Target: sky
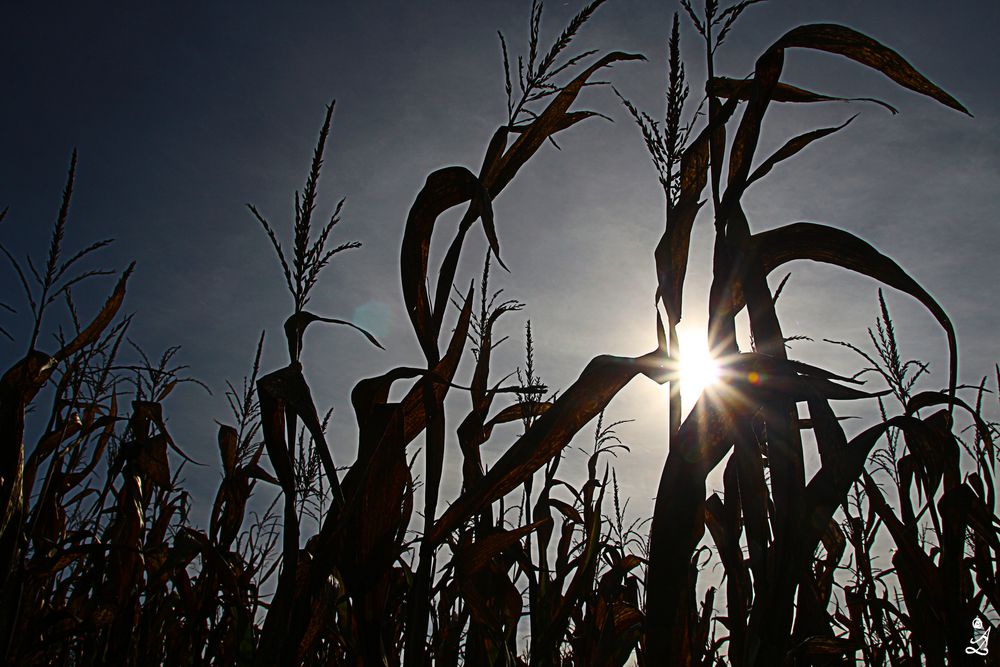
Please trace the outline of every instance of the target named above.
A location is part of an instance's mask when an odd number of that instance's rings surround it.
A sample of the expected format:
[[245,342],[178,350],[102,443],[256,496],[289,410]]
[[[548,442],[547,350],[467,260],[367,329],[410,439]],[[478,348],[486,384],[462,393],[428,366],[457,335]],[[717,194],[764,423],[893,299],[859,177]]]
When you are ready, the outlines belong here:
[[[257,339],[265,330],[264,371],[286,364],[281,324],[292,309],[273,249],[245,205],[253,202],[290,245],[293,192],[302,187],[326,104],[337,101],[320,191],[320,215],[347,197],[333,242],[360,241],[364,247],[337,256],[321,277],[309,309],[321,315],[351,319],[369,328],[388,349],[380,352],[347,328],[310,329],[303,362],[320,411],[335,407],[329,438],[340,466],[353,460],[355,431],[349,396],[353,383],[400,365],[418,365],[423,358],[402,306],[398,261],[407,210],[430,171],[454,164],[477,170],[492,132],[507,119],[498,29],[514,52],[524,53],[530,1],[444,0],[420,2],[329,2],[21,3],[5,5],[0,26],[0,207],[9,206],[0,240],[16,256],[43,259],[72,150],[79,150],[79,166],[66,243],[71,250],[105,237],[116,241],[88,266],[120,269],[137,261],[123,311],[136,314],[129,336],[153,355],[180,344],[178,358],[213,394],[192,385],[178,387],[164,410],[176,442],[204,466],[185,471],[200,504],[191,517],[204,524],[221,473],[215,441],[216,421],[227,422],[225,379],[239,381],[249,370]],[[771,110],[759,153],[764,156],[793,134],[859,116],[850,127],[777,168],[745,197],[753,231],[807,219],[856,232],[901,264],[945,307],[958,331],[961,381],[977,383],[995,364],[1000,316],[995,306],[1000,242],[994,204],[1000,194],[1000,90],[992,83],[1000,65],[993,30],[1000,22],[1000,5],[992,2],[941,2],[771,0],[748,10],[718,54],[717,73],[743,78],[758,55],[785,31],[804,22],[841,22],[885,42],[969,108],[974,118],[951,111],[843,58],[800,51],[788,53],[783,80],[831,95],[882,98],[901,109],[897,117],[872,104],[832,104]],[[532,320],[537,370],[552,390],[567,387],[597,354],[639,355],[655,347],[653,248],[663,232],[664,200],[639,133],[608,85],[585,90],[574,108],[597,110],[615,121],[592,119],[558,135],[561,150],[545,145],[493,205],[507,274],[494,270],[495,286],[527,306],[500,321],[505,342],[493,367],[497,378],[523,364],[523,326]],[[812,337],[791,347],[791,357],[850,375],[864,363],[823,338],[863,343],[877,312],[877,284],[838,269],[796,262],[777,308],[786,334]],[[599,75],[654,118],[662,114],[667,36],[673,2],[610,0],[583,29],[572,52],[593,48],[643,53],[649,61],[620,63]],[[616,461],[619,480],[641,514],[650,504],[665,454],[665,394],[640,377],[611,404],[607,420],[635,419],[617,430],[631,450]],[[919,303],[889,290],[887,297],[906,356],[930,362],[929,389],[944,386],[947,375],[945,337]],[[703,336],[710,269],[711,221],[702,215],[694,228],[682,332],[693,340]],[[0,360],[6,368],[23,354],[31,320],[12,269],[0,265],[0,301],[18,309],[0,321],[18,342],[0,339]],[[702,49],[686,20],[681,42],[695,104],[703,85]],[[541,38],[547,46],[580,6],[575,1],[546,3]],[[479,276],[487,244],[474,233],[463,252],[457,285]],[[76,293],[84,313],[102,303],[113,282],[97,279]],[[453,498],[461,476],[458,449],[452,441],[443,499]],[[439,263],[457,218],[444,216],[430,262]],[[484,455],[495,460],[517,433],[499,431]],[[464,416],[468,399],[457,392],[448,399],[449,415]],[[841,414],[872,415],[871,406],[842,405]],[[586,457],[573,455],[568,465],[582,471]],[[468,355],[458,377],[467,378],[472,365]],[[590,427],[575,444],[589,447]]]

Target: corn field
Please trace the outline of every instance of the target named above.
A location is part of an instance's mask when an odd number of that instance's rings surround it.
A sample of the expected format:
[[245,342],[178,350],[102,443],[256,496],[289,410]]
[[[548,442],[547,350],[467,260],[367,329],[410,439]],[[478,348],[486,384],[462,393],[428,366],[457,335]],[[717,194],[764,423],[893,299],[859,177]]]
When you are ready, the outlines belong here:
[[[997,425],[990,421],[1000,367],[973,387],[958,384],[958,339],[945,309],[892,255],[845,229],[805,221],[755,232],[741,201],[758,179],[780,177],[785,162],[853,121],[792,136],[773,155],[758,154],[762,125],[771,105],[843,103],[897,113],[886,101],[835,97],[782,82],[783,62],[805,49],[837,54],[959,114],[969,111],[890,47],[845,25],[809,24],[790,30],[762,53],[745,79],[715,73],[715,55],[741,16],[761,0],[681,2],[670,32],[665,113],[652,116],[619,95],[649,153],[664,194],[665,224],[648,285],[658,347],[638,357],[595,355],[572,384],[555,393],[539,377],[529,322],[523,367],[497,371],[490,362],[512,316],[525,308],[493,286],[502,253],[492,204],[516,178],[531,178],[529,162],[564,130],[604,114],[575,107],[579,94],[601,76],[626,77],[640,54],[575,52],[574,39],[605,1],[587,3],[549,46],[540,39],[542,3],[530,5],[528,50],[519,55],[500,34],[507,116],[484,142],[479,170],[454,165],[429,173],[403,221],[399,255],[402,301],[424,359],[355,381],[350,400],[359,433],[355,460],[335,460],[326,435],[331,413],[319,410],[310,389],[325,376],[303,366],[306,329],[332,323],[380,348],[376,337],[352,321],[312,313],[309,301],[330,261],[360,244],[334,240],[343,209],[320,213],[317,194],[335,106],[326,108],[305,183],[296,194],[290,232],[252,204],[246,216],[272,247],[292,301],[282,332],[262,333],[249,375],[226,386],[231,413],[218,417],[219,484],[207,526],[199,525],[181,476],[190,460],[169,433],[170,394],[178,384],[196,382],[171,349],[156,358],[130,342],[123,306],[133,266],[122,271],[102,307],[80,313],[73,294],[109,271],[80,268],[109,242],[64,248],[76,173],[74,152],[49,247],[38,267],[3,248],[13,277],[0,305],[25,302],[33,325],[29,340],[5,341],[19,358],[0,378],[0,651],[10,665],[660,665],[699,666],[997,664],[997,651],[980,635],[1000,614],[1000,536],[995,483]],[[849,378],[792,358],[774,305],[782,291],[767,280],[794,259],[824,262],[860,274],[922,303],[944,333],[949,352],[948,386],[924,390],[926,364],[903,358],[890,311],[881,295],[873,328],[842,344],[857,353],[863,373]],[[664,384],[665,457],[651,518],[628,519],[627,490],[610,464],[625,448],[606,408],[631,381]],[[721,378],[683,415],[678,324],[694,308],[708,311],[708,345],[718,358]],[[680,49],[680,22],[688,20],[702,43],[707,80],[689,83]],[[465,240],[482,233],[489,245],[480,278],[464,286],[456,281]],[[689,244],[695,222],[715,229],[711,267],[689,267]],[[708,304],[682,303],[689,268],[712,275]],[[848,439],[843,421],[856,401],[877,408],[881,417]],[[582,440],[587,474],[578,481],[560,475],[560,464]],[[287,346],[287,366],[262,368],[264,337]],[[446,455],[461,462],[461,491],[453,497],[443,495]],[[747,310],[752,344],[739,344],[735,320]],[[431,239],[452,238],[438,264],[431,266]],[[452,209],[462,212],[456,231],[436,223]],[[69,314],[69,330],[49,325],[57,307]],[[818,470],[807,477],[804,452],[818,450]],[[721,471],[722,490],[710,493],[707,478]],[[444,405],[448,396],[464,402],[461,415]],[[493,461],[483,455],[488,443],[504,452]],[[458,381],[463,360],[472,380]]]

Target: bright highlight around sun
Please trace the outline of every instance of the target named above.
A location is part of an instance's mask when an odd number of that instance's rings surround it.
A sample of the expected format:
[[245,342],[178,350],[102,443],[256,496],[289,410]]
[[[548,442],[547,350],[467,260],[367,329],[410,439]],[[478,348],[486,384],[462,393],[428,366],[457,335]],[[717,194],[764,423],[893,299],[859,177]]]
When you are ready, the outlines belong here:
[[686,415],[704,391],[709,390],[720,381],[720,365],[710,352],[704,329],[699,327],[690,328],[678,327],[678,335],[680,347],[679,374],[681,388],[682,410]]
[[705,389],[712,386],[718,381],[720,372],[718,363],[711,356],[706,344],[703,340],[700,346],[696,345],[681,346],[680,371],[680,377],[682,392],[695,400]]

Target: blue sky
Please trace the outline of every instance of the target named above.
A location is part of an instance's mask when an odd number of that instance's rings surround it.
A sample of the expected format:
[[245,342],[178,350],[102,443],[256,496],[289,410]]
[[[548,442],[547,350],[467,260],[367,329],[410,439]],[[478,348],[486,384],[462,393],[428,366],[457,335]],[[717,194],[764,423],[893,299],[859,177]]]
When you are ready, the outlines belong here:
[[[399,244],[408,207],[429,172],[452,163],[477,168],[493,130],[506,119],[498,28],[515,51],[523,51],[530,2],[478,1],[425,2],[179,3],[23,3],[5,8],[0,34],[0,206],[10,206],[0,238],[17,256],[43,254],[72,148],[80,150],[79,171],[67,239],[70,248],[107,236],[117,239],[96,264],[117,269],[138,261],[124,309],[137,315],[130,336],[152,353],[181,344],[180,360],[215,392],[211,397],[192,385],[178,389],[166,408],[175,439],[193,457],[210,465],[187,476],[209,495],[218,477],[214,419],[227,420],[223,381],[246,373],[261,329],[267,332],[263,367],[270,371],[285,362],[280,326],[292,306],[268,241],[244,205],[253,202],[281,232],[290,232],[293,190],[302,188],[325,103],[338,100],[320,193],[320,213],[348,197],[334,242],[361,240],[363,248],[338,256],[322,276],[310,308],[321,315],[356,319],[373,330],[388,349],[382,353],[345,328],[309,330],[304,365],[320,409],[335,406],[331,440],[338,465],[352,461],[354,448],[349,393],[355,381],[422,358],[402,307],[398,267]],[[997,360],[996,257],[1000,248],[995,206],[1000,189],[1000,143],[995,36],[1000,10],[994,2],[770,1],[748,11],[718,55],[718,72],[739,78],[749,73],[756,56],[787,29],[804,22],[843,22],[895,48],[974,113],[972,119],[935,104],[839,57],[789,52],[784,80],[829,94],[880,97],[900,108],[900,116],[866,104],[774,109],[766,123],[761,154],[798,132],[861,116],[847,129],[776,169],[747,196],[747,211],[754,231],[801,219],[832,224],[857,232],[900,263],[945,306],[958,328],[962,380],[975,383]],[[586,90],[576,106],[609,114],[616,122],[593,119],[559,136],[561,151],[545,146],[495,203],[498,234],[510,275],[493,272],[506,296],[525,302],[526,310],[504,319],[509,337],[494,365],[497,378],[521,364],[524,318],[533,320],[538,369],[552,389],[565,388],[597,353],[640,354],[654,347],[652,249],[663,230],[663,198],[635,126],[607,86]],[[671,2],[610,0],[584,29],[577,46],[644,53],[647,63],[621,63],[602,75],[642,109],[660,114]],[[877,310],[876,284],[833,268],[797,263],[778,307],[786,333],[862,342]],[[618,430],[633,451],[619,460],[619,476],[639,508],[648,503],[665,453],[662,393],[640,378],[613,402],[608,418],[637,420]],[[918,303],[891,292],[888,297],[907,355],[931,362],[930,387],[943,385],[947,376],[944,337]],[[695,228],[683,327],[696,336],[705,323],[711,221],[700,218]],[[21,354],[29,323],[13,272],[3,267],[0,300],[19,309],[17,315],[0,313],[19,343],[0,342],[5,367]],[[845,373],[860,369],[859,360],[819,341],[794,345],[791,356]],[[543,41],[549,42],[578,8],[576,3],[551,2],[544,7]],[[702,84],[701,49],[687,24],[682,39],[695,101]],[[486,246],[476,235],[464,250],[458,285],[478,276]],[[112,283],[96,281],[78,294],[83,305],[100,303]],[[503,432],[489,448],[496,456],[514,434]],[[448,405],[464,411],[464,396],[455,395]],[[865,407],[845,406],[845,414],[870,414]],[[431,265],[444,253],[435,243]]]

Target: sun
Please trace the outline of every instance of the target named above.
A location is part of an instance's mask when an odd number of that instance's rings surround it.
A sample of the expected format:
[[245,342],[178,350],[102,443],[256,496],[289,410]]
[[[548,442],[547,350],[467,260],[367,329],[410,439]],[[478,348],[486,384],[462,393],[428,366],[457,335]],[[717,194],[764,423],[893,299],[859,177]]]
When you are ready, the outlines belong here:
[[682,345],[679,370],[682,392],[687,395],[696,398],[706,389],[712,386],[719,380],[720,370],[718,363],[711,355],[705,342],[701,340],[701,345]]
[[707,388],[712,386],[718,381],[720,372],[719,365],[712,357],[706,346],[700,349],[682,348],[680,363],[680,378],[683,392],[698,396]]
[[720,364],[710,351],[704,330],[678,327],[678,336],[680,347],[679,374],[683,412],[687,413],[705,390],[710,389],[718,384],[720,377]]

